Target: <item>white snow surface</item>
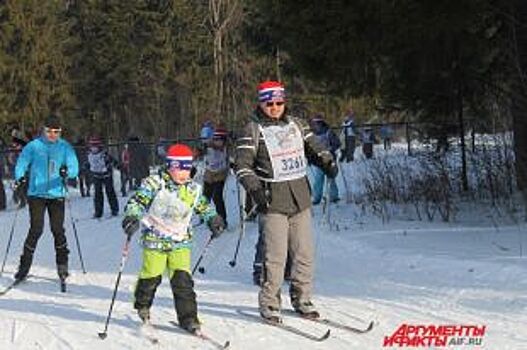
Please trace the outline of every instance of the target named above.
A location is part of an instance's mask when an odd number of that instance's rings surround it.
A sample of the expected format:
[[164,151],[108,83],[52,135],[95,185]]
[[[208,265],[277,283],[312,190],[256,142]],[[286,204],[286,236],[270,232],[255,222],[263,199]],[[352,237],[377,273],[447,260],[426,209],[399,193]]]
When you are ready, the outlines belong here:
[[[459,214],[455,223],[394,220],[383,224],[378,218],[359,214],[357,208],[342,201],[331,207],[331,227],[323,220],[320,205],[313,209],[313,229],[316,246],[315,304],[323,316],[359,327],[365,327],[371,319],[376,325],[370,333],[358,335],[333,328],[330,339],[317,343],[244,317],[235,311],[240,309],[256,313],[258,289],[252,283],[252,261],[257,234],[257,223],[247,223],[236,267],[230,266],[239,232],[238,207],[235,181],[230,177],[226,189],[230,229],[211,245],[203,261],[204,274],[195,273],[195,283],[200,317],[204,332],[220,341],[230,340],[232,349],[383,349],[384,337],[393,334],[400,325],[486,325],[483,346],[449,346],[444,349],[527,349],[527,285],[525,224],[497,223],[490,212],[473,208],[465,215]],[[158,290],[151,312],[159,344],[153,345],[138,333],[139,321],[132,304],[132,293],[141,262],[141,250],[135,237],[122,277],[106,339],[101,341],[97,333],[103,331],[117,275],[125,238],[120,227],[121,217],[93,220],[93,198],[81,198],[77,190],[71,190],[71,213],[67,205],[65,223],[70,251],[70,275],[67,293],[60,293],[57,280],[52,237],[47,224],[37,249],[29,280],[0,298],[0,349],[212,349],[211,345],[174,328],[175,313],[168,277],[164,278]],[[26,207],[19,212],[4,274],[0,279],[0,285],[7,286],[12,280],[28,228],[28,211]],[[0,248],[3,257],[15,213],[11,202],[8,211],[0,213]],[[287,316],[284,321],[321,335],[328,327]],[[193,257],[194,263],[208,236],[206,225],[199,225],[196,230]],[[87,272],[82,274],[70,217],[75,219]],[[291,308],[285,283],[282,300],[284,309]],[[128,198],[119,197],[121,209]],[[353,173],[354,162],[346,170]],[[106,216],[110,212],[105,202]]]

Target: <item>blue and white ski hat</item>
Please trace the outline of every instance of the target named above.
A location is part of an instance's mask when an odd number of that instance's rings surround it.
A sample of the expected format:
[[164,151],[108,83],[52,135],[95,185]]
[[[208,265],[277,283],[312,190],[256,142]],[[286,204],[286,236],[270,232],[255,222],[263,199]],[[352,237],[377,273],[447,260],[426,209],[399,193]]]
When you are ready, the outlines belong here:
[[257,86],[258,94],[259,103],[263,103],[271,101],[284,101],[286,97],[285,93],[285,89],[282,83],[275,81],[265,81],[261,83]]

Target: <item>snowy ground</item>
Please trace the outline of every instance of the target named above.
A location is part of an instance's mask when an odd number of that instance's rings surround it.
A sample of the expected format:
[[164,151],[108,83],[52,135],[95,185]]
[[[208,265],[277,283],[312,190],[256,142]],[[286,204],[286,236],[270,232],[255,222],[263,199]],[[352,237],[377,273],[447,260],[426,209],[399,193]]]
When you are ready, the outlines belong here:
[[[231,178],[227,191],[231,230],[214,242],[204,261],[205,273],[195,276],[200,314],[204,331],[219,340],[231,340],[231,349],[383,349],[383,338],[392,334],[401,324],[450,325],[487,325],[482,347],[449,345],[448,349],[527,349],[527,271],[523,254],[527,254],[526,225],[502,224],[496,227],[485,212],[459,217],[455,224],[408,221],[393,221],[384,225],[376,218],[357,215],[352,207],[342,202],[331,208],[333,230],[321,219],[320,207],[314,208],[314,224],[317,258],[315,302],[325,316],[361,327],[374,319],[375,327],[369,334],[357,335],[334,329],[328,341],[317,343],[253,321],[236,313],[237,309],[256,312],[258,290],[251,282],[251,266],[256,236],[256,223],[248,223],[237,266],[232,269],[228,263],[232,258],[237,237],[237,205],[235,188]],[[83,274],[80,267],[68,210],[66,225],[71,250],[69,292],[60,294],[56,279],[52,238],[47,228],[39,244],[31,274],[36,276],[0,298],[0,349],[142,349],[147,348],[210,349],[210,346],[173,328],[169,322],[174,319],[173,303],[167,278],[159,288],[151,314],[161,343],[154,346],[137,334],[138,320],[132,307],[132,292],[140,262],[140,249],[135,241],[126,265],[106,340],[99,339],[97,333],[103,330],[125,239],[120,228],[120,218],[110,218],[100,221],[92,220],[92,201],[72,192],[71,202],[88,274]],[[4,274],[0,279],[3,287],[11,281],[28,227],[28,214],[25,208],[19,213],[14,237]],[[0,215],[3,233],[0,237],[1,253],[5,249],[14,214],[13,209]],[[287,317],[288,322],[309,331],[323,333],[326,327]],[[197,228],[194,256],[198,254],[207,236],[203,225]],[[284,308],[290,307],[284,292]],[[122,206],[127,198],[120,198]]]

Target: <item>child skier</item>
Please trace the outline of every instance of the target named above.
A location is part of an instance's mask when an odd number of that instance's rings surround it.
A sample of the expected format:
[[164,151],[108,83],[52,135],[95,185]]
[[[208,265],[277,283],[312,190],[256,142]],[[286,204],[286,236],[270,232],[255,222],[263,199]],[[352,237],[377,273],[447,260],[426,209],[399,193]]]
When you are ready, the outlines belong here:
[[119,212],[119,206],[114,187],[113,180],[113,167],[119,163],[112,157],[103,146],[102,140],[97,137],[92,137],[89,141],[89,151],[87,156],[91,178],[94,186],[94,218],[101,218],[103,214],[104,202],[103,187],[104,187],[111,210],[112,216],[117,216]]
[[197,315],[196,295],[194,291],[190,269],[191,261],[191,238],[190,221],[194,211],[207,223],[212,233],[212,238],[217,238],[222,232],[225,226],[223,220],[208,203],[207,199],[201,194],[201,186],[193,181],[190,177],[193,159],[192,149],[183,144],[175,144],[168,149],[166,157],[166,167],[162,168],[158,174],[147,177],[140,187],[127,203],[122,226],[127,235],[131,235],[142,226],[143,261],[134,295],[135,299],[134,306],[143,322],[148,324],[155,292],[162,279],[163,271],[167,269],[172,289],[179,326],[192,333],[199,333],[200,327]]
[[227,225],[227,217],[223,195],[225,182],[228,175],[229,167],[229,156],[227,150],[227,130],[222,128],[218,128],[214,131],[211,142],[206,147],[204,152],[205,168],[203,184],[204,187],[203,192],[209,201],[213,201],[217,212],[223,219],[226,227]]

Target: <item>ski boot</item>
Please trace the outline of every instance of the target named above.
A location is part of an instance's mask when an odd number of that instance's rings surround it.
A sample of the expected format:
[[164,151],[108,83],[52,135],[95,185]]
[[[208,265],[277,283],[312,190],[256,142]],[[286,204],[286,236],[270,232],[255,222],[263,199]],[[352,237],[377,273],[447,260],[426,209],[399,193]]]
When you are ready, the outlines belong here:
[[312,319],[316,319],[320,318],[320,315],[311,301],[305,301],[307,302],[298,303],[294,304],[294,306],[295,312],[299,313],[303,318]]
[[282,322],[280,311],[278,308],[270,307],[264,306],[266,307],[260,307],[260,315],[264,318],[266,322],[273,323],[277,324]]

